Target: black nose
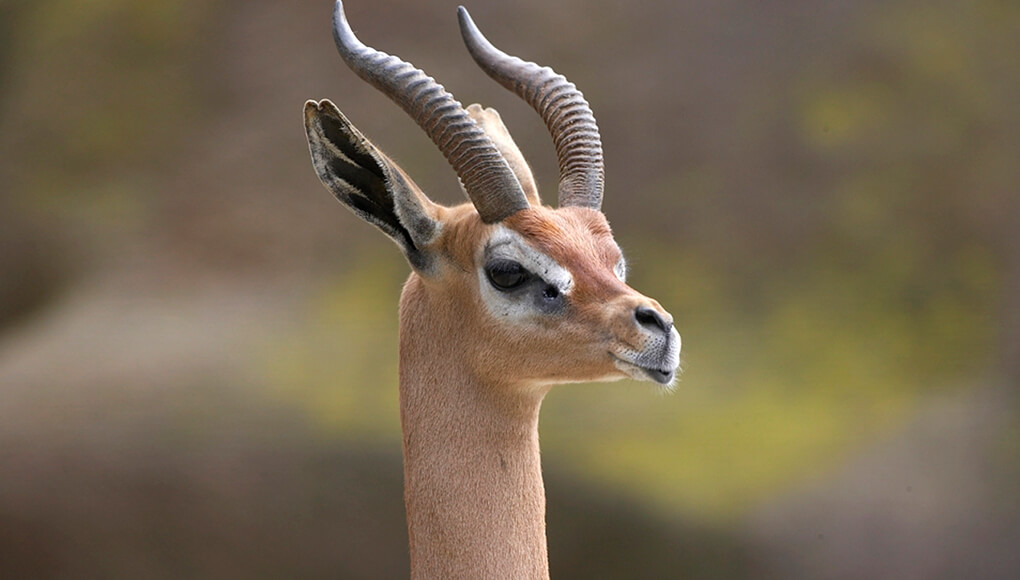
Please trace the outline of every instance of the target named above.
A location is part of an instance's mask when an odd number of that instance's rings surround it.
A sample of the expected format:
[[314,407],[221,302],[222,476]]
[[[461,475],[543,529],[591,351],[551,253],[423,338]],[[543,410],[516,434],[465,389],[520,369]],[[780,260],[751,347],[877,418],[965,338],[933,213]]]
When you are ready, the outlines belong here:
[[672,321],[667,319],[655,309],[645,306],[638,306],[633,313],[638,324],[648,330],[656,333],[660,332],[664,334],[668,333],[672,327]]

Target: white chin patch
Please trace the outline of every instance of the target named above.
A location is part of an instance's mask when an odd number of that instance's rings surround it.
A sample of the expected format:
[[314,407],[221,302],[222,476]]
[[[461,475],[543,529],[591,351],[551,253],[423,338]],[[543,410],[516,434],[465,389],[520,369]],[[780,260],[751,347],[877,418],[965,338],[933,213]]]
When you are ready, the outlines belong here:
[[641,350],[627,349],[620,350],[614,354],[614,363],[617,368],[628,376],[634,379],[661,383],[661,381],[649,376],[649,372],[672,373],[673,375],[668,384],[663,385],[667,388],[671,388],[676,379],[676,374],[679,370],[681,339],[678,332],[674,326],[668,336],[657,336],[646,341],[645,346]]
[[618,369],[631,378],[641,381],[649,381],[651,380],[643,370],[636,366],[618,359],[613,362]]

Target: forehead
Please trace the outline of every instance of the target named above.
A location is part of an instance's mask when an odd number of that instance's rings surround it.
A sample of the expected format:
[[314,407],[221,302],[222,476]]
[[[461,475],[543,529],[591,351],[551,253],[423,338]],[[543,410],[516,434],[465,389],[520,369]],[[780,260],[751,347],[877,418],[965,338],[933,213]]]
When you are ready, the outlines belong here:
[[516,232],[536,249],[563,265],[594,262],[612,268],[622,257],[620,250],[613,237],[608,223],[601,212],[585,208],[571,207],[556,209],[541,207],[533,207],[518,212],[504,220],[503,225]]

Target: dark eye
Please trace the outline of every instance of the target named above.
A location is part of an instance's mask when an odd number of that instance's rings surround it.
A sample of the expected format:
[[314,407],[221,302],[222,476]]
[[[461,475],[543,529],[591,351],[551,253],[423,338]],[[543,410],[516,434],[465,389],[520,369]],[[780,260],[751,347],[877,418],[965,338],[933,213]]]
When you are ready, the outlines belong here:
[[530,276],[529,272],[522,267],[519,263],[508,260],[500,260],[489,263],[486,267],[486,273],[489,280],[496,289],[503,291],[508,291],[517,288],[526,282]]

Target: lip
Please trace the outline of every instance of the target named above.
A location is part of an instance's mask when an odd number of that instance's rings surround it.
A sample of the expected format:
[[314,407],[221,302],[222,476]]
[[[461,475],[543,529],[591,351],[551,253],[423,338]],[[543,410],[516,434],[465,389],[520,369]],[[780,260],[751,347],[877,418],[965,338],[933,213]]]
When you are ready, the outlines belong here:
[[671,369],[667,370],[643,366],[624,359],[610,352],[611,356],[617,364],[638,371],[654,382],[663,385],[668,385],[672,383],[676,375],[676,369]]
[[670,385],[676,376],[676,371],[674,370],[666,371],[655,369],[642,368],[643,372],[656,383],[663,385]]

